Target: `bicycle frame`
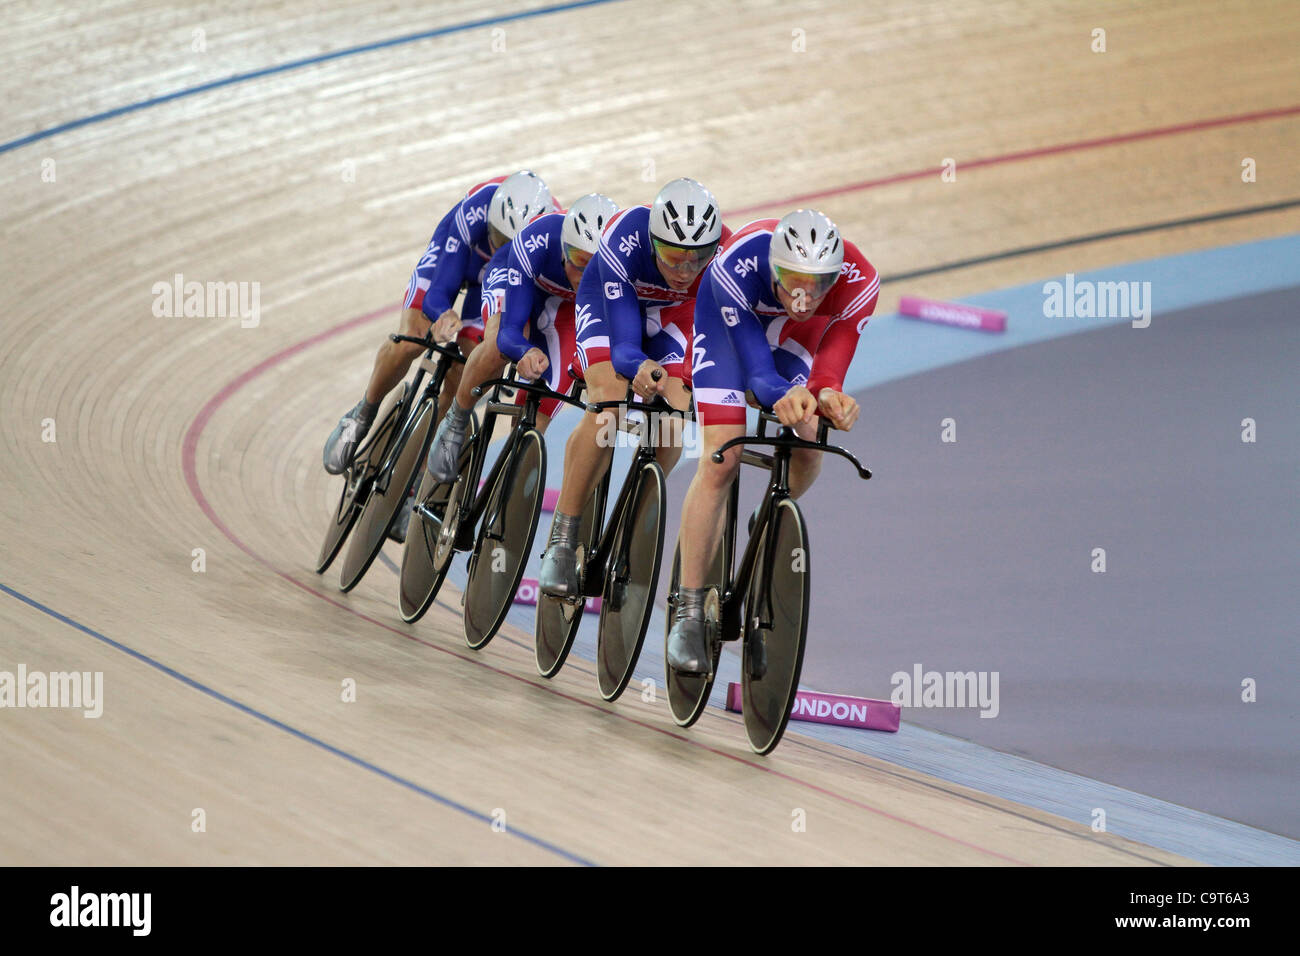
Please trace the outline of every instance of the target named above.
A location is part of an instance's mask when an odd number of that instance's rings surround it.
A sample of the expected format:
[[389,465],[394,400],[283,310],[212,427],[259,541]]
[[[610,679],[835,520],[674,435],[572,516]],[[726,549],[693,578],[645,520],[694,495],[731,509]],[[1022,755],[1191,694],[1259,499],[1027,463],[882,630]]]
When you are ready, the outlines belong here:
[[[583,597],[600,596],[614,546],[614,530],[620,526],[625,510],[631,506],[636,483],[634,477],[646,463],[654,459],[657,446],[654,441],[651,414],[665,414],[679,416],[688,421],[689,411],[676,409],[659,396],[652,402],[637,406],[633,405],[629,386],[629,397],[624,399],[590,404],[587,409],[595,413],[612,408],[625,408],[646,413],[647,417],[644,425],[637,428],[638,447],[620,488],[620,493],[607,523],[604,519],[612,468],[607,468],[594,492],[597,496],[593,540],[596,544],[592,555],[586,560],[583,578]],[[626,419],[621,416],[619,430],[632,433]]]
[[420,395],[420,385],[426,373],[423,362],[419,365],[408,396],[418,396],[403,412],[402,424],[397,435],[390,443],[384,458],[376,469],[375,489],[381,494],[387,494],[389,482],[398,457],[415,429],[416,417],[408,412],[426,398],[432,398],[436,403],[448,370],[454,362],[464,363],[465,359],[458,348],[439,345],[430,339],[394,334],[389,337],[394,342],[408,342],[427,345],[426,358],[438,353],[437,363],[424,390],[424,395]]
[[[581,408],[585,406],[576,397],[584,386],[576,381],[570,395],[554,392],[546,386],[513,380],[513,365],[505,377],[486,381],[472,390],[475,397],[480,397],[491,388],[493,393],[486,407],[482,426],[478,433],[482,438],[475,443],[459,506],[463,512],[468,505],[467,520],[462,520],[458,529],[457,550],[467,550],[473,546],[471,536],[487,508],[490,497],[503,468],[511,469],[504,475],[507,482],[512,483],[517,462],[514,451],[522,433],[536,426],[537,413],[543,399],[556,399]],[[479,480],[486,457],[491,434],[499,416],[513,417],[516,421],[487,478],[479,489]],[[486,537],[501,540],[505,500],[498,500],[497,509],[487,517]],[[522,406],[500,401],[502,388],[525,390],[527,396]],[[472,505],[468,497],[473,494]]]
[[[819,423],[817,441],[808,441],[798,437],[791,426],[781,425],[775,436],[769,437],[767,431],[768,422],[780,424],[774,414],[761,411],[757,436],[742,436],[724,443],[712,456],[713,462],[721,464],[726,450],[737,445],[742,446],[741,463],[768,469],[770,474],[767,490],[738,568],[733,568],[739,497],[739,473],[730,488],[723,539],[719,546],[724,547],[723,576],[720,615],[720,640],[739,640],[743,633],[743,607],[747,594],[737,585],[749,582],[756,560],[762,559],[766,568],[774,558],[775,536],[764,535],[781,500],[789,497],[789,466],[793,450],[803,448],[840,455],[851,462],[864,480],[872,476],[847,450],[826,443],[830,422],[823,418]],[[761,627],[770,627],[773,617],[772,596],[764,589],[755,600]],[[746,445],[764,445],[774,448],[772,455],[753,451]],[[759,555],[759,541],[765,544]]]

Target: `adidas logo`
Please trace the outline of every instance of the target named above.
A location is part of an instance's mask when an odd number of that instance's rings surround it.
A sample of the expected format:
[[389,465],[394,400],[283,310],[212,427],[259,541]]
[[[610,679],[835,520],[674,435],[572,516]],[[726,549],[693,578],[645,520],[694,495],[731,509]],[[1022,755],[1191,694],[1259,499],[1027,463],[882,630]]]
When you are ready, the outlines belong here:
[[720,404],[727,405],[742,405],[745,403],[735,392],[728,393],[722,400]]

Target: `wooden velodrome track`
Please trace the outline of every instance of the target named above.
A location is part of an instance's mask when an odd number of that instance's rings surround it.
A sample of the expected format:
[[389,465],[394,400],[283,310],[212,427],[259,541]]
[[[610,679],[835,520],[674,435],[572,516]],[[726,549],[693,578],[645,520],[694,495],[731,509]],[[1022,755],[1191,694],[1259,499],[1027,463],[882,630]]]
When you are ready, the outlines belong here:
[[[589,669],[576,660],[552,683],[535,677],[529,634],[506,633],[481,654],[464,649],[454,593],[413,628],[396,616],[394,575],[379,564],[350,596],[310,572],[335,484],[320,468],[320,447],[334,420],[359,395],[380,337],[395,326],[398,298],[437,218],[470,182],[524,165],[540,171],[563,202],[597,187],[625,204],[646,201],[664,180],[688,174],[712,186],[732,223],[789,210],[810,193],[887,276],[1058,239],[1285,200],[1294,183],[1300,10],[1293,2],[1092,4],[883,1],[812,4],[607,3],[467,29],[246,80],[68,130],[0,153],[0,201],[5,211],[0,357],[0,669],[103,671],[103,718],[56,710],[0,711],[0,863],[531,863],[1130,864],[1186,862],[1170,854],[790,733],[771,758],[751,757],[736,716],[712,711],[686,735],[674,729],[663,699],[600,704]],[[18,4],[0,27],[5,142],[117,107],[291,60],[529,9],[527,0],[418,7],[361,2],[328,14],[306,1],[224,4],[208,18],[143,0],[106,7]],[[880,314],[906,292],[950,297],[1127,260],[1297,231],[1296,208],[998,261],[883,287]],[[188,280],[260,282],[261,319],[155,317],[152,287],[179,272]],[[1241,183],[1242,158],[1257,160],[1258,183]],[[956,183],[939,178],[944,157],[958,160]],[[1095,27],[1107,30],[1107,53],[1090,51]],[[346,678],[357,681],[356,703],[339,699]],[[206,811],[206,833],[191,832],[195,807]],[[806,810],[807,832],[792,832],[794,810]]]

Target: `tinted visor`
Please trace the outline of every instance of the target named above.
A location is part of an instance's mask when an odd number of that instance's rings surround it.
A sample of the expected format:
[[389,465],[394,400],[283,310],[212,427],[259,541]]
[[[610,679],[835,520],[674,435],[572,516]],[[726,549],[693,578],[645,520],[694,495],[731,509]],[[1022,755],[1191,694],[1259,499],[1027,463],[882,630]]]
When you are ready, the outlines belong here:
[[563,243],[564,256],[567,263],[581,270],[585,268],[593,257],[592,253],[568,243]]
[[818,302],[831,290],[839,276],[839,271],[828,273],[811,273],[800,271],[773,263],[772,268],[773,277],[777,284],[795,300],[796,307],[801,300],[808,303]]
[[502,232],[489,222],[488,227],[489,243],[494,251],[502,247],[510,241]]
[[667,242],[658,238],[652,237],[652,246],[661,270],[678,274],[699,274],[714,256],[717,246],[717,241],[704,246],[686,247]]

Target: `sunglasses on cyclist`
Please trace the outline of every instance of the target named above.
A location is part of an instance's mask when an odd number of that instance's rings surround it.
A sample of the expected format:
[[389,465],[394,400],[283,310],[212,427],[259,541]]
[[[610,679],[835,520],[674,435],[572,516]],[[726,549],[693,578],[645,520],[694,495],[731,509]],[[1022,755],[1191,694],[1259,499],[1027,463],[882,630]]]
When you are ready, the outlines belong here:
[[567,263],[580,270],[585,269],[593,257],[592,253],[565,242],[563,246],[564,257]]
[[797,305],[801,300],[805,302],[818,302],[831,290],[839,276],[839,271],[828,273],[811,273],[789,268],[773,263],[772,268],[773,277],[777,285],[793,298]]
[[663,267],[674,272],[684,271],[690,269],[697,272],[703,269],[714,256],[717,246],[717,242],[698,247],[686,247],[677,245],[652,237],[652,246],[655,254]]

